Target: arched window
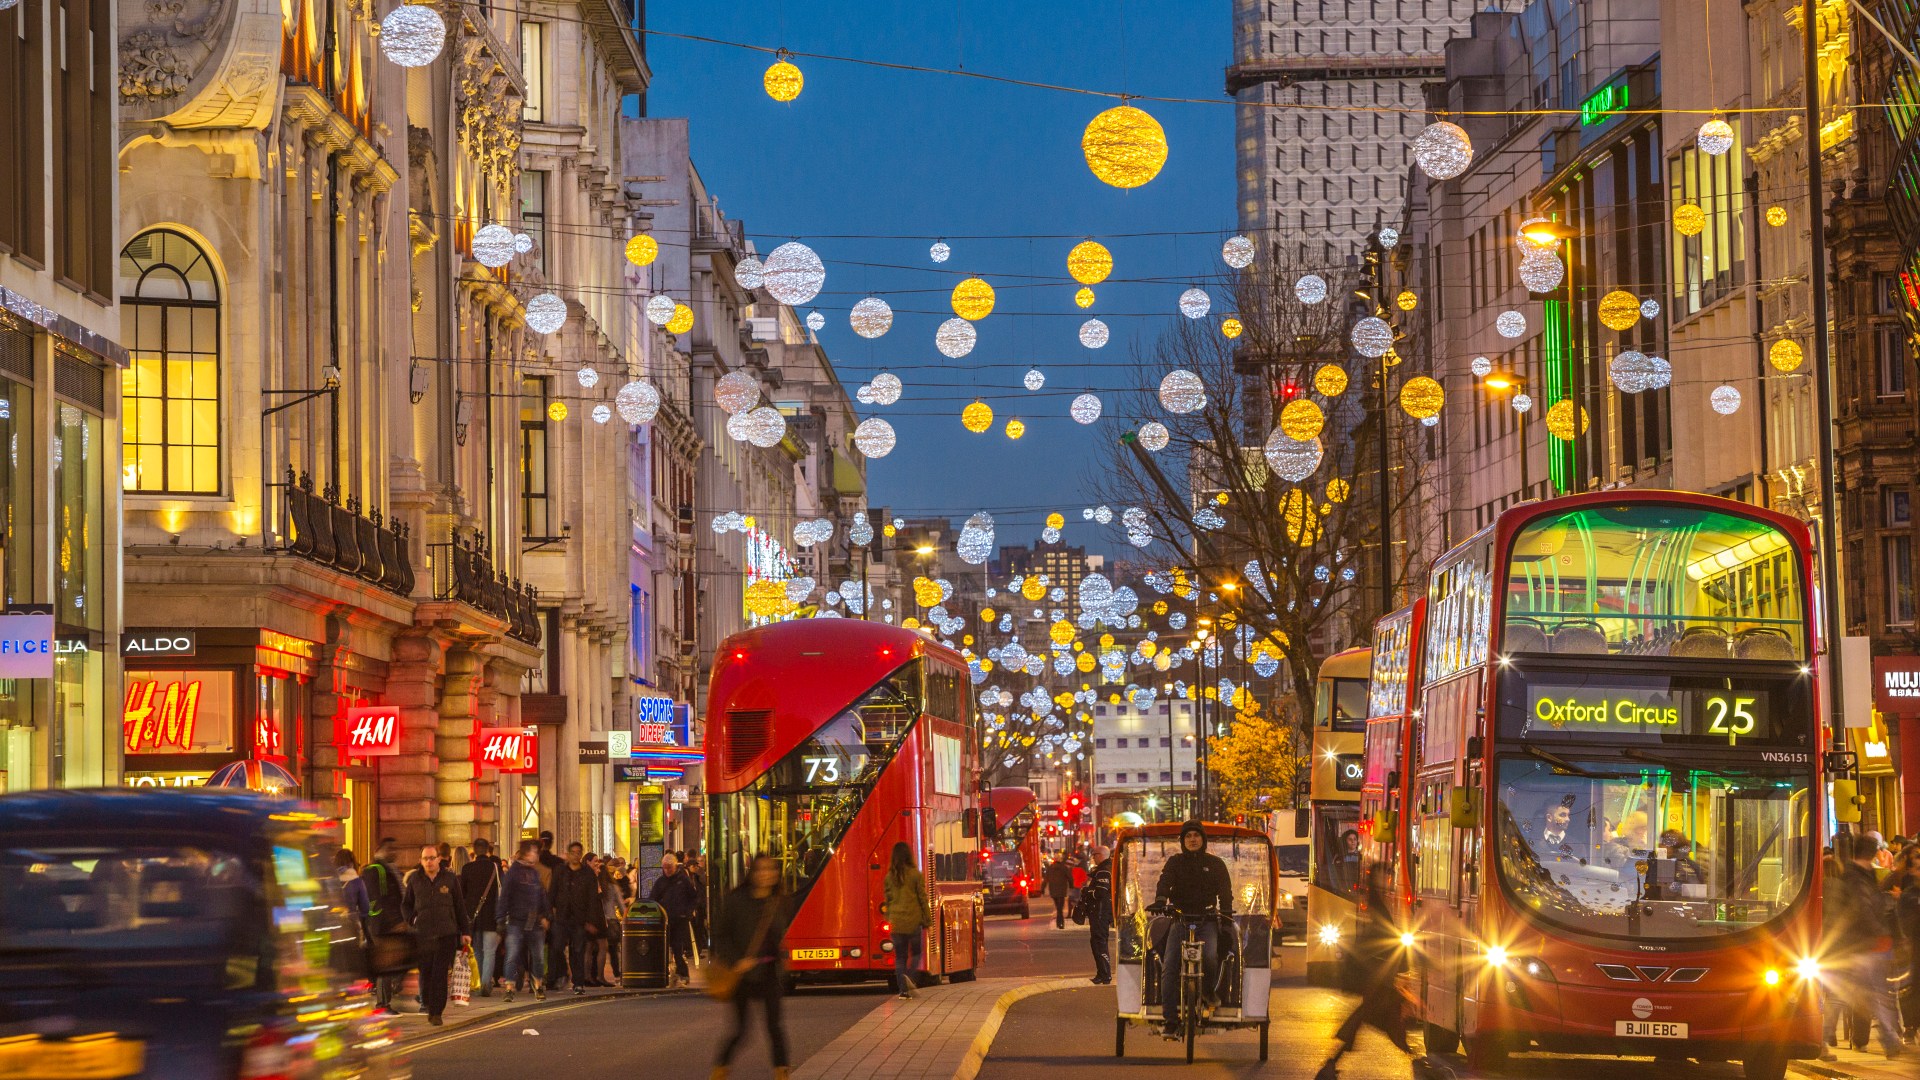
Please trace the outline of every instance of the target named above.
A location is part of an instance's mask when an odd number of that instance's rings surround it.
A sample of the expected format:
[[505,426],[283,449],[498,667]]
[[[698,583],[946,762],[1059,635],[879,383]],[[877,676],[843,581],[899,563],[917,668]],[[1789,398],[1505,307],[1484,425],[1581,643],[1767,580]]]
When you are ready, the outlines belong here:
[[181,233],[162,229],[139,235],[123,249],[120,266],[124,341],[131,355],[131,366],[121,373],[124,447],[123,487],[125,491],[186,494],[218,493],[221,489],[220,456],[220,294],[213,267],[199,246]]

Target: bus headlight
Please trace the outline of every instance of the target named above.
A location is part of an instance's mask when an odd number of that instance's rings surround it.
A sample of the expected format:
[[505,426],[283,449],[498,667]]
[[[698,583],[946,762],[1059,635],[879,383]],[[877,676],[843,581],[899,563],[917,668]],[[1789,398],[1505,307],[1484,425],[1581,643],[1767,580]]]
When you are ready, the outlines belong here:
[[1417,940],[1415,936],[1412,932],[1402,932],[1399,937],[1399,941],[1402,947],[1411,948],[1415,946]]
[[1485,955],[1486,962],[1492,967],[1504,967],[1508,962],[1509,957],[1507,951],[1503,946],[1494,945],[1487,948]]
[[1777,987],[1781,982],[1782,976],[1778,968],[1767,968],[1762,975],[1762,980],[1765,985],[1769,987]]
[[1338,925],[1329,923],[1321,926],[1318,931],[1318,937],[1321,944],[1330,947],[1338,945],[1341,939],[1341,931]]
[[1821,970],[1819,962],[1814,957],[1803,957],[1796,962],[1796,971],[1800,978],[1806,980],[1818,980]]

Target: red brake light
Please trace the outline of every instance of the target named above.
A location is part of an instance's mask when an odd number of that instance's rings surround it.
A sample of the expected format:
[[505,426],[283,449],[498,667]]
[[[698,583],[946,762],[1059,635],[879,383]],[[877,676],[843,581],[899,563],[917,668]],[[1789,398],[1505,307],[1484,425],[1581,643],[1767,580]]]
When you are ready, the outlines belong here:
[[891,934],[891,926],[890,922],[883,921],[881,924],[881,929],[883,934]]
[[744,651],[736,650],[732,657],[737,661],[741,661],[745,659],[745,655]]
[[881,655],[884,657],[891,657],[891,650],[889,646],[888,648],[881,648]]

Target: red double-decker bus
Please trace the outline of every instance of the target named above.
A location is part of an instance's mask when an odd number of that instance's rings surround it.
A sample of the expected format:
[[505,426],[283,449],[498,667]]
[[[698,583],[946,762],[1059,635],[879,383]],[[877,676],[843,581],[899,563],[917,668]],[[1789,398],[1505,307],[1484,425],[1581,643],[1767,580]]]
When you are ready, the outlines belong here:
[[983,870],[985,885],[984,901],[986,913],[1017,913],[1023,920],[1031,916],[1031,896],[1040,890],[1040,831],[1037,827],[1039,810],[1034,791],[1028,787],[1001,786],[989,789],[988,804],[994,812],[998,828],[988,848]]
[[1416,716],[1421,656],[1424,645],[1425,598],[1375,621],[1367,702],[1363,779],[1360,802],[1361,824],[1368,861],[1395,867],[1396,914],[1404,918],[1411,900],[1410,862],[1400,857],[1407,846],[1408,828],[1401,778],[1410,773],[1408,732]]
[[958,981],[974,978],[984,953],[979,817],[978,735],[969,701],[967,668],[961,656],[907,629],[857,620],[799,620],[755,628],[725,640],[716,654],[709,694],[705,743],[712,881],[717,896],[738,884],[752,855],[768,852],[778,858],[796,911],[785,943],[789,975],[797,981],[853,981],[886,977],[892,970],[891,944],[883,917],[882,881],[895,842],[905,841],[925,874],[936,925],[929,927],[927,969]]
[[1809,537],[1801,522],[1742,503],[1682,493],[1620,490],[1519,505],[1436,561],[1430,574],[1420,685],[1400,803],[1409,822],[1403,856],[1412,890],[1413,979],[1430,1049],[1447,1053],[1463,1041],[1474,1065],[1492,1067],[1513,1050],[1740,1060],[1748,1077],[1778,1080],[1790,1059],[1820,1051],[1819,956],[1824,733],[1817,719]]

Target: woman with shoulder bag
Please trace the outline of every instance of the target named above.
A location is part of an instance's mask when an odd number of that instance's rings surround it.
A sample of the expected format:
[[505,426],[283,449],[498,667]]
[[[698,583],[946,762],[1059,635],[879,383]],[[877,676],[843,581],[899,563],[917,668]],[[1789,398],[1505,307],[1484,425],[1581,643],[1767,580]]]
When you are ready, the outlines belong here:
[[745,881],[725,896],[713,925],[712,961],[707,969],[708,993],[717,999],[732,1001],[733,1027],[720,1046],[710,1080],[727,1080],[731,1060],[745,1037],[749,1005],[756,999],[762,1003],[776,1080],[790,1080],[790,1064],[782,1017],[782,981],[779,961],[788,920],[778,860],[768,853],[753,857]]
[[[604,951],[606,955],[589,973],[591,979],[604,986],[621,986],[621,945],[623,934],[623,920],[626,914],[626,901],[620,886],[621,879],[613,869],[612,859],[604,860],[600,870],[602,920],[605,936]],[[609,968],[612,974],[609,981],[607,974]]]
[[914,862],[912,850],[906,842],[896,842],[892,849],[890,867],[883,881],[885,899],[884,912],[889,925],[895,963],[895,976],[899,998],[909,999],[915,996],[914,987],[917,975],[924,967],[923,932],[932,922],[924,876]]

